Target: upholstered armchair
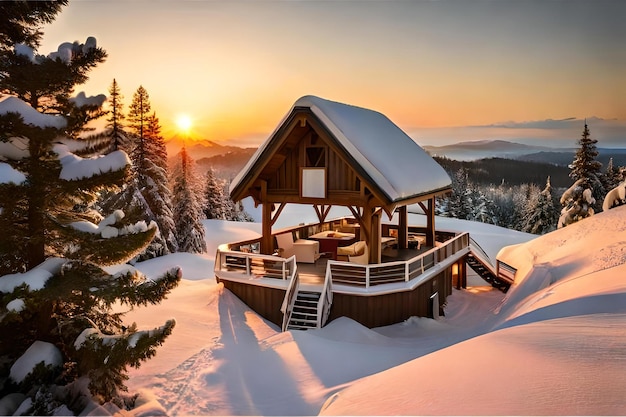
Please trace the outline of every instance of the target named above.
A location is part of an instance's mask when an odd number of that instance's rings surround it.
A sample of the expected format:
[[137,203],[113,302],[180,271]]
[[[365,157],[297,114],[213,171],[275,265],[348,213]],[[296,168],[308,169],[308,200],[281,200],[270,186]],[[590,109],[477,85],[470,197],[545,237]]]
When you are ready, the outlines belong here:
[[319,248],[319,242],[317,241],[305,239],[298,239],[294,241],[293,234],[292,232],[276,235],[277,245],[279,249],[279,255],[285,258],[288,258],[295,254],[296,262],[313,263],[320,257]]
[[365,265],[369,263],[369,252],[368,247],[365,241],[359,241],[347,246],[337,248],[337,256],[338,260],[347,260],[350,262]]

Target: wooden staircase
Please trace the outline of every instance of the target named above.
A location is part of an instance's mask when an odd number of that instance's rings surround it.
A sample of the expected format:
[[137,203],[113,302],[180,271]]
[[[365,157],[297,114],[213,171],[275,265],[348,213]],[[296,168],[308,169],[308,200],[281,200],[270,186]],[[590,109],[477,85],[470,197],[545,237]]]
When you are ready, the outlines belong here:
[[312,328],[317,328],[318,324],[318,303],[321,296],[321,292],[306,290],[298,290],[290,318],[287,326],[287,330],[306,330]]
[[506,293],[510,287],[510,283],[500,279],[476,257],[471,250],[466,259],[466,263],[483,279],[488,283],[501,291]]

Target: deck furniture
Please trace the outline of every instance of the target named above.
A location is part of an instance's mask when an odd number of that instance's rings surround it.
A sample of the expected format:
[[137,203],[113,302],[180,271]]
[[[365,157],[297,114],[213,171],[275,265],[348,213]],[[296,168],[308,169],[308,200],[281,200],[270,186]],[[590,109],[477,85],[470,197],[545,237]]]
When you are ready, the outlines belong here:
[[314,240],[304,239],[298,239],[294,241],[293,234],[293,232],[285,233],[276,235],[276,239],[278,247],[279,256],[287,258],[295,255],[297,262],[310,263],[314,263],[320,257],[319,242]]
[[323,231],[309,236],[310,239],[319,241],[321,252],[331,252],[331,259],[337,259],[337,255],[338,247],[347,246],[355,240],[355,234],[335,231]]
[[351,245],[343,247],[337,248],[337,254],[338,260],[346,260],[352,263],[355,263],[363,265],[368,264],[369,254],[367,243],[364,241],[358,241]]

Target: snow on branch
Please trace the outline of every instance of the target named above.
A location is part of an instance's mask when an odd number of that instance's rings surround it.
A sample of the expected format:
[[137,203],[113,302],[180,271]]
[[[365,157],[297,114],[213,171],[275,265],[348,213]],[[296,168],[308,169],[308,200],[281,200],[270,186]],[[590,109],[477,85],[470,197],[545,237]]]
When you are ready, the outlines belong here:
[[103,346],[113,346],[121,340],[127,339],[127,349],[133,349],[136,347],[139,340],[145,337],[152,337],[158,334],[162,334],[169,328],[173,327],[176,324],[175,319],[170,319],[162,326],[149,330],[136,331],[136,332],[130,334],[120,334],[110,335],[102,333],[99,329],[91,327],[84,329],[74,342],[74,349],[79,350],[90,340],[100,340]]
[[94,106],[102,106],[106,100],[106,96],[104,94],[100,94],[95,96],[91,96],[87,97],[85,92],[80,92],[77,96],[69,99],[70,102],[74,103],[77,107]]
[[29,157],[28,142],[29,142],[28,138],[22,137],[11,137],[4,141],[0,141],[0,160],[18,160]]
[[50,258],[28,272],[22,273],[11,274],[0,277],[0,293],[11,293],[18,287],[24,284],[28,286],[31,291],[34,291],[43,289],[48,279],[59,272],[66,260],[61,258]]
[[15,169],[7,163],[0,162],[0,184],[12,184],[19,185],[23,184],[26,180],[26,176],[21,172]]
[[626,180],[616,187],[608,192],[605,197],[602,208],[604,212],[616,206],[626,204]]
[[42,128],[51,127],[59,129],[66,127],[66,121],[64,117],[57,115],[50,115],[41,113],[19,98],[10,95],[0,102],[0,115],[4,115],[10,113],[16,113],[23,118],[23,123]]
[[137,223],[119,228],[113,227],[117,222],[124,218],[125,215],[122,210],[115,210],[113,213],[104,219],[97,225],[88,221],[81,221],[70,223],[70,226],[76,230],[88,233],[97,234],[106,239],[131,234],[142,233],[157,227],[156,223],[152,221],[148,224],[144,221],[138,221]]
[[[53,60],[60,59],[65,65],[70,65],[74,54],[87,53],[91,50],[97,48],[97,42],[95,37],[88,37],[85,44],[79,44],[78,41],[72,42],[74,43],[66,42],[60,44],[56,52],[53,52],[48,55],[48,58]],[[22,54],[26,55],[27,51],[25,49]]]
[[61,352],[54,344],[37,340],[31,345],[21,357],[16,360],[10,370],[10,378],[17,383],[21,383],[35,368],[40,362],[48,366],[59,367],[63,365],[63,357]]
[[106,155],[92,158],[82,158],[70,152],[67,146],[63,144],[56,144],[53,149],[58,156],[63,169],[60,174],[60,179],[71,181],[72,180],[78,180],[88,178],[108,172],[118,171],[123,169],[132,162],[124,151],[118,150]]

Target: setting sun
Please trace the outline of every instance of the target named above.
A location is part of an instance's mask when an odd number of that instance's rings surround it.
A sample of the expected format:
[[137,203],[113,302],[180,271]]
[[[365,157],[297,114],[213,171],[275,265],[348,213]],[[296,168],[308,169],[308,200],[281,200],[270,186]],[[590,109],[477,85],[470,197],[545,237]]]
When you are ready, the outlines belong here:
[[182,114],[177,117],[176,122],[178,128],[181,132],[188,133],[192,126],[192,120],[189,115],[183,114]]

